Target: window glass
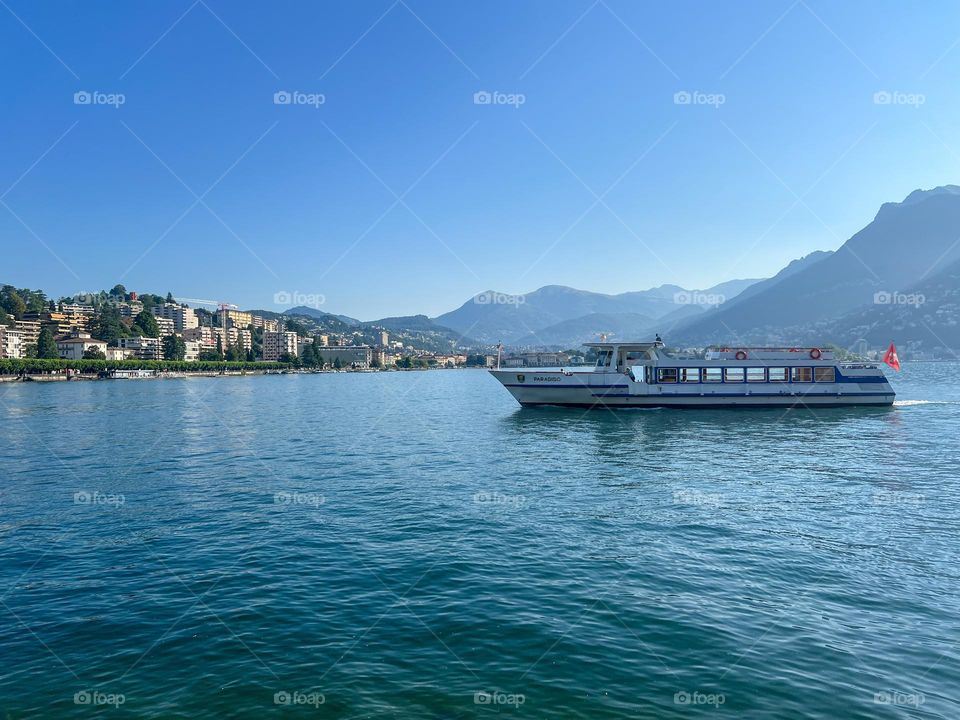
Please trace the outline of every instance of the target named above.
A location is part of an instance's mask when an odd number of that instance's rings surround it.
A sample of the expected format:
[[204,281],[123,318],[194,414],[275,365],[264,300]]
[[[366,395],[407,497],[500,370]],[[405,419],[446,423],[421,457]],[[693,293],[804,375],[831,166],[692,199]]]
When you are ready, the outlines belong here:
[[658,383],[677,383],[677,368],[658,368]]
[[612,352],[608,350],[598,352],[597,367],[602,367],[607,366],[611,353]]
[[726,383],[735,383],[744,381],[744,368],[726,368],[724,371],[724,378]]
[[765,382],[766,379],[765,374],[765,368],[747,368],[746,372],[747,382]]
[[812,374],[812,368],[806,367],[795,367],[792,374],[793,382],[812,382],[813,379]]
[[769,382],[788,382],[789,379],[788,368],[782,367],[772,367],[768,369]]
[[823,382],[832,383],[836,381],[835,374],[835,367],[818,367],[814,369],[815,382]]
[[722,382],[722,368],[703,368],[702,381],[705,383],[717,383]]
[[687,383],[699,383],[700,368],[682,368],[680,371],[680,382]]

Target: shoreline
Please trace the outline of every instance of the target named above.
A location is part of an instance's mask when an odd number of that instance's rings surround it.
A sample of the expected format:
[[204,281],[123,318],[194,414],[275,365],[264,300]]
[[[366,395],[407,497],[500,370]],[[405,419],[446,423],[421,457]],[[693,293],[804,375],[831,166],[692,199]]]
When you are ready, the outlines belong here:
[[102,377],[92,373],[67,375],[65,371],[54,371],[46,373],[30,373],[23,375],[0,375],[0,383],[26,383],[77,382],[128,380],[152,380],[181,379],[197,377],[209,378],[226,377],[239,377],[277,375],[297,375],[358,373],[363,374],[390,372],[423,372],[437,370],[472,370],[486,368],[458,367],[456,368],[434,368],[358,369],[322,370],[293,369],[277,370],[177,371],[158,371],[156,375],[151,376],[122,378]]

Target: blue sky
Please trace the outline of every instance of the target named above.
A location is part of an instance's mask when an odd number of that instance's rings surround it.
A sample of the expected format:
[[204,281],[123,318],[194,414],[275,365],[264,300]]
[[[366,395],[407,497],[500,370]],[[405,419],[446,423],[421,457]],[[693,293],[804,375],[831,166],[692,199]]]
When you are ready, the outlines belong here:
[[[960,182],[959,4],[926,4],[922,13],[905,3],[800,1],[659,3],[523,0],[483,3],[374,0],[264,4],[210,0],[137,3],[3,0],[0,4],[0,136],[0,281],[66,295],[123,283],[130,289],[228,301],[273,310],[276,293],[324,296],[323,309],[363,318],[448,311],[483,289],[522,293],[552,283],[605,292],[637,290],[668,282],[699,289],[731,278],[767,276],[812,249],[833,249],[873,218],[881,202],[903,199],[914,188]],[[500,92],[503,103],[476,104],[474,94]],[[299,92],[298,103],[274,104],[280,91]],[[101,93],[88,105],[74,102],[77,92]]]

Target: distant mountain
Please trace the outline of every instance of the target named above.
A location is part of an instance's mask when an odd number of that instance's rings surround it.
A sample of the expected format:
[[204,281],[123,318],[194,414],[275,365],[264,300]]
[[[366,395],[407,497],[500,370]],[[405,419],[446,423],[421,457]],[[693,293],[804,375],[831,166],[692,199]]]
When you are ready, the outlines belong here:
[[351,317],[343,315],[338,315],[321,311],[315,308],[307,306],[296,306],[284,311],[283,315],[297,315],[311,317],[322,320],[326,317],[333,317],[348,325],[354,326],[359,325],[361,321]]
[[[612,295],[579,290],[565,286],[551,285],[519,296],[489,291],[479,294],[455,310],[434,318],[437,323],[488,343],[504,342],[541,335],[541,331],[550,328],[552,333],[561,333],[564,323],[594,315],[609,316],[623,314],[658,319],[688,305],[710,305],[735,296],[758,280],[732,280],[707,290],[687,290],[675,285],[663,285],[647,290]],[[571,341],[580,336],[582,326],[572,325],[573,333],[566,341]],[[623,318],[624,327],[635,327],[635,318]],[[561,345],[566,345],[561,335],[553,335]]]
[[528,346],[561,347],[566,349],[575,348],[584,343],[600,341],[600,333],[608,335],[611,340],[631,340],[642,339],[652,334],[651,328],[656,321],[649,316],[632,313],[593,313],[582,317],[564,321],[528,334],[512,339],[510,345],[524,347]]
[[960,260],[960,186],[947,186],[932,190],[912,192],[902,203],[888,203],[882,206],[875,219],[831,255],[802,259],[800,269],[787,267],[776,277],[747,292],[735,302],[726,303],[717,310],[683,324],[671,339],[686,344],[768,342],[794,342],[789,332],[796,328],[826,327],[825,322],[871,304],[875,292],[892,292],[913,286],[925,276]]
[[956,348],[960,348],[960,262],[955,262],[943,270],[901,290],[878,292],[873,304],[822,324],[813,331],[849,348],[864,340],[868,347],[877,348],[894,341],[901,347],[925,351],[944,351],[948,358]]

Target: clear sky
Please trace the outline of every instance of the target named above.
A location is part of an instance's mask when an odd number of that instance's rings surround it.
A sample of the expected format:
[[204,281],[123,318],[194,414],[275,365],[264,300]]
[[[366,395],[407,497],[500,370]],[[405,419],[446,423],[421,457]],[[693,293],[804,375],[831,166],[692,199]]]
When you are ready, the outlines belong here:
[[[960,182],[960,4],[767,0],[760,2],[622,2],[618,0],[508,0],[479,3],[422,0],[266,3],[188,0],[142,3],[3,0],[0,4],[0,200],[0,280],[61,295],[125,284],[130,289],[234,302],[244,307],[275,309],[276,293],[323,296],[325,310],[366,319],[416,313],[439,315],[485,289],[519,293],[552,283],[605,292],[637,290],[668,282],[699,289],[731,278],[767,276],[813,249],[833,249],[873,218],[881,202],[901,200],[913,189]],[[275,93],[297,91],[291,103],[275,103]],[[477,92],[500,93],[490,103],[474,102]]]

